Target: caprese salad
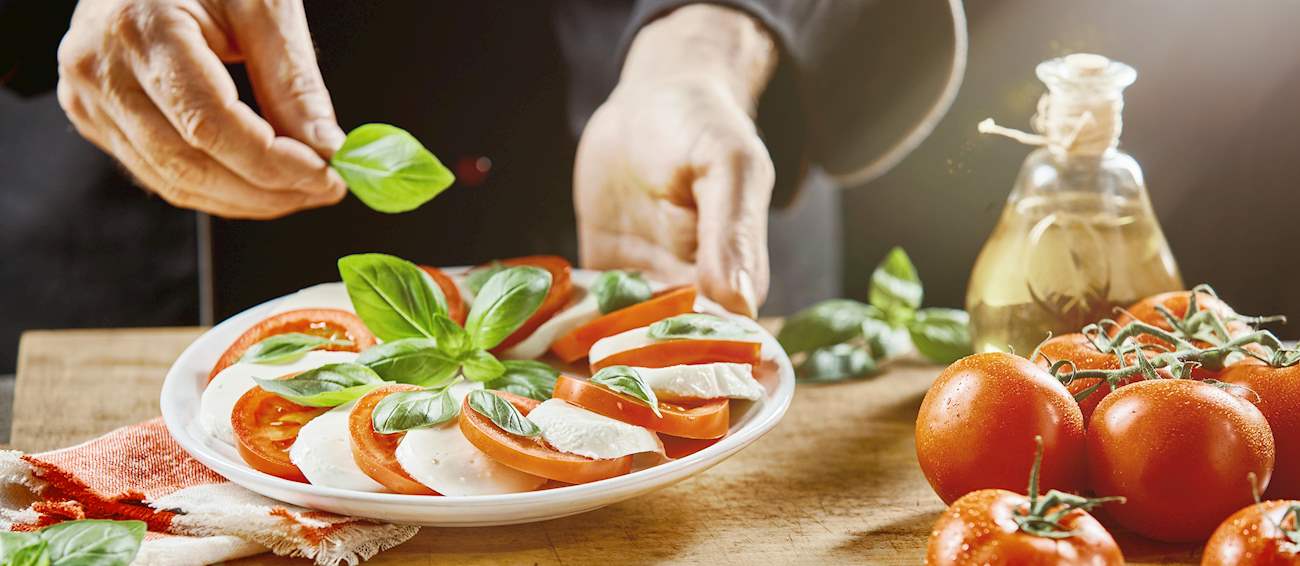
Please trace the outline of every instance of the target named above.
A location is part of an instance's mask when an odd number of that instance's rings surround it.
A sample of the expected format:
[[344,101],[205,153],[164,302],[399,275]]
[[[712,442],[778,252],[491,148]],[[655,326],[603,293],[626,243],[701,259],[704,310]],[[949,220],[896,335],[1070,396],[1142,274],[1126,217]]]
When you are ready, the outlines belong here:
[[[662,288],[629,271],[575,272],[562,257],[534,256],[503,260],[453,274],[384,254],[359,254],[339,259],[340,282],[308,287],[278,302],[268,317],[248,329],[233,342],[212,368],[201,401],[198,423],[214,440],[233,446],[249,466],[266,474],[321,486],[369,492],[455,496],[520,492],[603,480],[698,451],[728,434],[732,400],[760,400],[766,392],[753,373],[761,361],[761,334],[751,324],[695,311],[696,291],[693,287]],[[562,372],[539,358],[572,367],[586,357],[590,372]]]

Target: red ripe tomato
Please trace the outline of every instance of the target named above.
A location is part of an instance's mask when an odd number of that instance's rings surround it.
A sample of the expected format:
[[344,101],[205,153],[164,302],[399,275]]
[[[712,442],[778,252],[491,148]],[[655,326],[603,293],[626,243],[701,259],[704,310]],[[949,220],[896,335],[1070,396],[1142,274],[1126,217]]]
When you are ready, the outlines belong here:
[[697,291],[694,285],[669,289],[657,294],[649,300],[608,313],[578,327],[557,339],[551,346],[552,353],[567,363],[573,363],[587,356],[592,345],[603,338],[644,326],[675,315],[693,312]]
[[730,404],[727,398],[701,400],[688,406],[674,403],[659,402],[660,415],[656,415],[649,406],[641,401],[587,380],[577,379],[561,375],[555,383],[553,397],[605,416],[667,435],[695,439],[714,439],[724,437],[729,430]]
[[299,309],[274,315],[260,322],[247,330],[231,344],[211,370],[208,380],[210,381],[225,368],[236,363],[250,347],[274,335],[290,333],[304,333],[332,339],[344,339],[353,343],[349,346],[328,346],[326,350],[359,352],[377,343],[375,337],[357,316],[347,311],[335,309]]
[[916,449],[922,471],[938,495],[948,504],[968,493],[987,488],[1019,489],[1027,484],[1035,453],[1034,436],[1041,436],[1044,444],[1044,458],[1040,478],[1041,488],[1077,492],[1084,486],[1083,450],[1084,430],[1082,414],[1066,388],[1040,368],[1021,357],[1003,353],[986,353],[969,356],[955,362],[943,371],[928,391],[921,405],[916,425]]
[[349,433],[354,461],[365,474],[395,493],[418,495],[439,495],[434,491],[419,483],[402,468],[395,455],[396,449],[406,432],[383,434],[374,430],[372,413],[381,400],[394,393],[406,391],[420,391],[420,387],[407,384],[395,384],[376,389],[360,398],[349,413]]
[[1090,484],[1095,492],[1127,498],[1126,504],[1109,507],[1106,512],[1121,525],[1143,536],[1169,542],[1203,541],[1226,516],[1253,501],[1247,476],[1253,472],[1266,487],[1273,469],[1274,445],[1267,421],[1253,404],[1205,382],[1180,379],[1157,379],[1137,382],[1123,387],[1108,395],[1093,414],[1087,433],[1087,459]]
[[1275,368],[1259,363],[1240,363],[1227,367],[1220,376],[1221,381],[1248,389],[1239,392],[1247,399],[1253,401],[1268,422],[1273,436],[1275,450],[1274,473],[1264,494],[1265,499],[1300,499],[1300,366]]
[[[1115,354],[1101,352],[1087,337],[1080,333],[1073,333],[1054,337],[1046,341],[1039,349],[1039,354],[1033,362],[1045,369],[1049,369],[1053,363],[1065,360],[1073,362],[1075,370],[1111,370],[1120,368],[1119,358]],[[1085,398],[1077,401],[1086,425],[1097,404],[1113,389],[1109,386],[1101,385]],[[1070,382],[1066,387],[1072,397],[1100,383],[1101,378],[1078,378]]]
[[1025,511],[1030,504],[1026,496],[1000,489],[984,489],[964,495],[939,517],[932,530],[927,548],[926,565],[931,566],[962,566],[999,565],[1016,566],[1123,565],[1124,561],[1121,551],[1112,537],[1100,523],[1085,511],[1075,508],[1059,520],[1062,530],[1072,533],[1066,538],[1052,538],[1031,534],[1021,530],[1015,520],[1016,515]]
[[539,326],[548,320],[568,304],[572,296],[571,265],[566,259],[556,256],[537,255],[500,260],[500,264],[507,267],[522,266],[533,266],[547,270],[552,276],[551,287],[542,303],[530,318],[525,321],[516,331],[502,341],[494,350],[499,353],[522,341],[532,334]]
[[[1190,304],[1191,291],[1173,291],[1150,296],[1130,306],[1116,321],[1121,327],[1137,320],[1165,330],[1174,329],[1161,313],[1156,310],[1157,305],[1163,306],[1175,317],[1180,319],[1185,316]],[[1206,293],[1197,293],[1198,310],[1215,312],[1223,321],[1230,336],[1235,337],[1250,332],[1250,327],[1243,322],[1229,319],[1237,315],[1234,309],[1223,301]],[[1165,340],[1147,334],[1143,334],[1136,337],[1139,343],[1169,345]],[[1197,371],[1194,377],[1198,379],[1214,378],[1214,372]],[[1204,348],[1207,344],[1197,343]]]
[[301,429],[306,423],[329,410],[327,407],[311,407],[300,405],[257,387],[253,387],[238,400],[232,409],[232,424],[240,455],[250,467],[262,472],[286,479],[306,483],[307,479],[290,459],[289,452]]
[[1202,557],[1202,566],[1293,566],[1300,562],[1300,554],[1282,530],[1295,532],[1299,527],[1296,514],[1287,512],[1291,507],[1300,505],[1300,501],[1290,500],[1275,500],[1255,504],[1240,510],[1223,522],[1214,533],[1206,545]]

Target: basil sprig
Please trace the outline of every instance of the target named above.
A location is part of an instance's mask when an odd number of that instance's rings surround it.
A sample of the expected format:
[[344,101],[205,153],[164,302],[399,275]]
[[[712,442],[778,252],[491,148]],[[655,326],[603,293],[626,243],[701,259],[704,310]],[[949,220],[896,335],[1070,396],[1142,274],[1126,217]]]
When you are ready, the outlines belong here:
[[460,406],[447,389],[441,390],[429,390],[397,392],[384,397],[375,407],[372,414],[372,424],[375,431],[385,435],[422,428],[429,428],[449,421],[459,416]]
[[346,340],[333,339],[302,333],[285,333],[271,336],[255,344],[246,351],[240,361],[244,362],[266,364],[287,364],[303,358],[308,352],[321,348],[332,346],[351,346],[353,342]]
[[490,349],[496,346],[526,322],[540,307],[550,289],[552,278],[548,271],[534,266],[516,266],[506,268],[493,275],[476,295],[467,318],[465,329],[469,334],[473,344],[479,348]]
[[385,341],[416,337],[434,338],[434,316],[447,313],[446,300],[440,289],[425,272],[411,262],[390,255],[369,253],[346,256],[338,260],[339,271],[357,315],[376,336]]
[[675,316],[661,320],[651,325],[648,330],[648,336],[653,339],[660,340],[685,339],[713,339],[720,340],[752,338],[756,333],[752,330],[733,320],[709,314],[689,313]]
[[612,390],[632,397],[647,404],[657,417],[662,417],[657,396],[641,375],[632,367],[615,365],[603,368],[593,375],[590,381],[604,386]]
[[306,371],[287,379],[270,379],[254,378],[255,382],[265,390],[301,405],[317,407],[332,407],[346,403],[358,398],[385,383],[375,371],[366,366],[355,363],[336,363],[324,365],[318,368]]
[[50,525],[34,532],[0,532],[0,563],[9,566],[127,566],[136,558],[147,527],[143,521],[75,520]]
[[455,181],[454,175],[412,135],[401,129],[387,124],[365,124],[348,133],[343,144],[331,158],[331,165],[344,180],[353,194],[366,205],[379,212],[390,213],[406,212],[417,208],[438,195]]
[[643,302],[651,298],[653,293],[649,284],[640,273],[620,270],[604,271],[597,277],[590,288],[596,299],[598,308],[601,313],[605,314]]
[[486,390],[476,390],[469,393],[467,400],[470,408],[487,418],[499,427],[509,433],[526,437],[535,437],[541,434],[540,428],[534,423],[530,421],[509,402]]
[[501,362],[504,367],[504,374],[483,384],[488,389],[499,390],[541,401],[551,398],[554,391],[554,384],[561,373],[545,363],[531,360],[506,360]]
[[868,293],[870,305],[847,299],[833,299],[816,304],[790,317],[778,335],[778,341],[796,361],[796,375],[803,381],[836,381],[875,374],[881,362],[905,352],[911,344],[924,357],[936,363],[949,363],[972,352],[968,315],[962,310],[921,307],[923,289],[915,268],[907,254],[900,248],[894,247],[873,273]]
[[371,368],[382,380],[433,388],[444,386],[454,379],[461,362],[455,355],[443,351],[435,340],[426,338],[407,338],[378,344],[363,351],[354,362]]

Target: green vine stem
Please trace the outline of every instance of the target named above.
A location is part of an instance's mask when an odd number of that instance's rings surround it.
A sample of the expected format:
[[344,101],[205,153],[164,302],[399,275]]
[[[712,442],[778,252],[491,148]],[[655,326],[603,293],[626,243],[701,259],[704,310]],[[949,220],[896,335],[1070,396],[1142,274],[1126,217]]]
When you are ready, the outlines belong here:
[[[1289,543],[1296,546],[1300,546],[1300,504],[1292,503],[1277,521],[1273,521],[1269,519],[1274,525],[1283,535]],[[1262,503],[1258,482],[1258,478],[1254,472],[1249,472],[1248,479],[1254,500],[1258,504]],[[1290,526],[1287,526],[1287,520],[1288,516],[1292,518]]]
[[1036,434],[1035,438],[1036,448],[1035,459],[1031,469],[1027,493],[1029,501],[1026,508],[1017,510],[1014,519],[1021,531],[1031,535],[1054,539],[1065,539],[1076,535],[1076,531],[1068,530],[1059,522],[1067,515],[1076,509],[1089,510],[1107,502],[1122,502],[1126,500],[1122,497],[1088,498],[1051,489],[1045,494],[1039,496],[1039,477],[1044,448],[1042,437]]

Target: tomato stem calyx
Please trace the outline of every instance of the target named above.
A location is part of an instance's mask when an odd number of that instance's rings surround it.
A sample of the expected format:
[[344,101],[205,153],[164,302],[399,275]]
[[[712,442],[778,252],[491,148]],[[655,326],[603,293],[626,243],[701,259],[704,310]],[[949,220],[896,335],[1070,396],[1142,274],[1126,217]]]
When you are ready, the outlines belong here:
[[1026,508],[1017,510],[1014,518],[1020,530],[1030,535],[1054,539],[1063,539],[1075,536],[1075,531],[1066,528],[1059,522],[1076,509],[1089,510],[1107,502],[1124,502],[1124,497],[1088,498],[1052,489],[1045,494],[1039,496],[1039,477],[1043,452],[1042,436],[1035,436],[1036,450],[1034,462],[1031,469],[1027,494],[1029,501]]

